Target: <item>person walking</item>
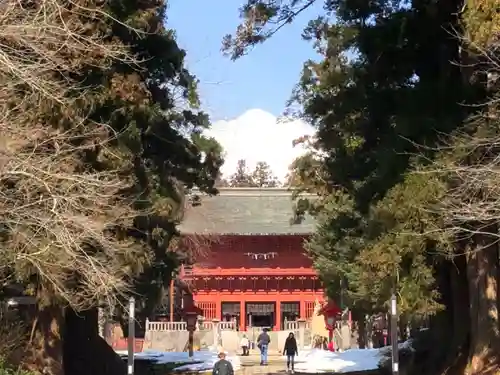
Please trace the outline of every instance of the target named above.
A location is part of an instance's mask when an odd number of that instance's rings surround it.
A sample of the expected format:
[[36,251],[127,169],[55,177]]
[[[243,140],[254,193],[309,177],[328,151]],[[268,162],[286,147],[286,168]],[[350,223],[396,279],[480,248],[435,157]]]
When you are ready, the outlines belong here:
[[234,370],[232,364],[227,360],[226,359],[226,354],[225,352],[221,350],[218,355],[219,359],[214,365],[212,373],[212,375],[234,375]]
[[248,356],[249,354],[249,347],[250,343],[249,340],[246,335],[243,335],[243,336],[240,342],[240,346],[242,349],[242,356]]
[[258,336],[257,341],[257,345],[260,351],[261,355],[261,361],[259,365],[264,366],[268,364],[268,350],[269,344],[271,340],[266,328],[264,328],[263,332]]
[[294,335],[291,331],[286,339],[283,351],[283,355],[286,355],[287,359],[287,372],[291,372],[293,375],[294,371],[294,366],[295,356],[298,355],[298,349],[296,340]]

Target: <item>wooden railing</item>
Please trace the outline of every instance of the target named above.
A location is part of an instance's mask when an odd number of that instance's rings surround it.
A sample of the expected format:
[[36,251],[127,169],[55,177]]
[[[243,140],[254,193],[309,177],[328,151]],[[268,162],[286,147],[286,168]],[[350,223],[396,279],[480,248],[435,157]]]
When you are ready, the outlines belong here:
[[[182,321],[180,322],[168,322],[156,321],[156,322],[146,320],[146,331],[187,331],[187,323]],[[204,322],[198,325],[197,330],[210,330],[213,326],[213,322]]]
[[236,322],[234,321],[223,321],[218,323],[219,325],[220,330],[235,330],[236,328]]
[[[285,321],[283,327],[284,330],[295,331],[299,330],[299,322],[297,321]],[[310,321],[306,321],[305,323],[305,327],[306,329],[310,329],[311,327],[311,323]]]

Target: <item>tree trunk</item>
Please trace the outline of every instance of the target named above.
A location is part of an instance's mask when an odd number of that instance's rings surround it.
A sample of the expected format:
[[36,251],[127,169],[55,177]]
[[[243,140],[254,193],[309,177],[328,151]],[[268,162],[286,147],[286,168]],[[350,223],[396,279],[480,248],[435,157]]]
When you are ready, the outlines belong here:
[[493,367],[498,347],[499,335],[497,282],[498,278],[498,248],[493,238],[482,234],[474,235],[475,247],[467,254],[467,274],[469,287],[470,307],[470,341],[469,364],[468,375],[483,373]]
[[398,325],[399,340],[403,341],[403,342],[407,340],[408,338],[408,333],[407,335],[408,329],[408,320],[406,316],[402,314],[399,318]]
[[66,334],[64,338],[64,370],[66,375],[123,375],[127,373],[126,364],[114,351],[99,334],[98,327],[98,312],[96,308],[82,312],[76,312],[70,309],[66,313]]
[[[445,331],[439,345],[445,348],[445,355],[443,363],[441,367],[446,375],[463,375],[467,364],[469,349],[470,315],[469,312],[469,296],[467,276],[467,265],[465,256],[461,255],[454,258],[452,262],[446,262],[446,269],[449,280],[449,290],[446,297],[443,301],[447,313],[446,315],[451,323]],[[467,249],[459,246],[458,252],[463,253]]]
[[29,370],[37,374],[52,375],[63,375],[63,344],[62,340],[64,332],[64,316],[63,309],[58,306],[50,305],[44,306],[40,305],[37,309],[31,332],[30,339],[28,346],[26,364]]
[[467,277],[467,264],[464,256],[458,256],[454,261],[450,268],[449,272],[451,292],[451,306],[446,308],[451,308],[453,320],[453,328],[452,330],[454,347],[456,347],[465,345],[469,334],[469,325],[466,323],[470,322],[470,312],[467,306],[470,306],[469,299]]
[[366,320],[364,316],[362,316],[357,320],[356,324],[357,323],[358,344],[359,349],[365,349],[366,347],[366,340],[367,336],[366,325]]

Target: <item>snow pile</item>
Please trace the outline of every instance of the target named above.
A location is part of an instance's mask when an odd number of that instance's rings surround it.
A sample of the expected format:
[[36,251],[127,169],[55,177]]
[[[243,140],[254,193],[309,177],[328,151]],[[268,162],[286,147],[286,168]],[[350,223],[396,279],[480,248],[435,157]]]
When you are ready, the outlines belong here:
[[[213,350],[209,351],[197,351],[193,353],[193,357],[189,358],[188,352],[170,352],[148,351],[150,350],[139,353],[135,353],[134,358],[138,360],[149,360],[156,364],[166,364],[170,363],[179,364],[179,367],[175,368],[174,371],[198,371],[200,372],[212,370],[215,363],[219,359],[217,352]],[[239,357],[235,356],[227,355],[226,359],[231,362],[235,371],[241,369],[241,363]],[[121,355],[126,357],[126,353],[118,352]]]
[[302,351],[295,359],[296,362],[295,367],[296,372],[311,373],[333,372],[344,373],[377,369],[381,356],[380,349],[352,349],[341,352],[334,352],[318,349],[313,349],[309,351]]
[[[203,359],[203,362],[188,364],[175,368],[174,371],[200,371],[198,372],[211,371],[213,368],[215,363],[219,360],[217,352],[213,352],[205,351],[207,352],[200,351],[196,353],[209,354],[198,358]],[[240,370],[241,366],[240,358],[236,355],[232,356],[227,354],[226,359],[232,364],[235,371]]]
[[[373,370],[378,368],[380,363],[387,359],[391,354],[391,346],[375,349],[350,349],[343,352],[334,352],[318,349],[302,350],[295,359],[296,364],[294,369],[298,372],[307,373],[319,373],[328,372],[345,373],[361,371]],[[412,344],[413,340],[411,339],[398,345],[400,350],[414,350]]]

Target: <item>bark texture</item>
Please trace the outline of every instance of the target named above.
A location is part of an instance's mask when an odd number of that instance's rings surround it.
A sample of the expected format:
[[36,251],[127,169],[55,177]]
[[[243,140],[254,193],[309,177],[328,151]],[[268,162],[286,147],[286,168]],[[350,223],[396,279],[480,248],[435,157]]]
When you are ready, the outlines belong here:
[[357,331],[358,337],[357,339],[358,343],[358,347],[361,349],[365,349],[367,345],[366,341],[367,337],[366,322],[364,315],[357,320],[356,324],[358,332]]
[[127,372],[126,364],[114,351],[99,334],[98,323],[98,313],[97,308],[82,312],[76,312],[70,309],[66,313],[66,334],[64,338],[64,371],[65,375],[123,375]]
[[467,277],[469,285],[470,309],[470,338],[469,365],[467,371],[467,375],[486,374],[493,374],[497,373],[498,360],[499,340],[498,299],[498,247],[493,238],[485,235],[476,235],[474,239],[475,247],[467,254]]
[[64,312],[61,307],[52,305],[38,307],[33,323],[27,352],[26,363],[27,368],[36,374],[53,375],[64,375],[63,364],[63,351],[64,319]]

